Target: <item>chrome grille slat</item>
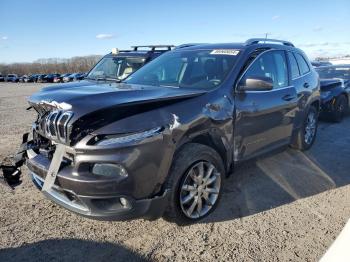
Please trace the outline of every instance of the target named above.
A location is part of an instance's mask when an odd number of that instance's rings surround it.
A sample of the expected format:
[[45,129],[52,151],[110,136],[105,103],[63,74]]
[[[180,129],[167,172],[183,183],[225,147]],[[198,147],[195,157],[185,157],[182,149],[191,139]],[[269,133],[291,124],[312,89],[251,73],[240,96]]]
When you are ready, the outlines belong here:
[[72,111],[53,110],[44,115],[42,115],[41,119],[39,121],[39,125],[38,125],[41,130],[41,131],[46,137],[50,139],[55,140],[58,142],[67,143],[68,141],[68,134],[67,129],[68,123],[73,115]]

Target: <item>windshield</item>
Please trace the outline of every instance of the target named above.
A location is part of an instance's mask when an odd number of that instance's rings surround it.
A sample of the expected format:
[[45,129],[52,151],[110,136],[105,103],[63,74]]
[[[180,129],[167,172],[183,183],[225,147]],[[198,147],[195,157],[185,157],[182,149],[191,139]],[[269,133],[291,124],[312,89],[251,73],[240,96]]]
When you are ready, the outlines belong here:
[[318,73],[321,79],[327,79],[338,78],[350,80],[350,66],[348,67],[343,66],[341,67],[322,67],[316,68],[316,70]]
[[119,56],[121,57],[106,57],[101,60],[90,72],[87,77],[91,79],[106,79],[110,78],[113,79],[122,80],[129,76],[132,73],[139,69],[145,62],[145,58],[141,57],[125,57]]
[[230,49],[221,49],[219,50],[187,50],[169,52],[160,56],[159,57],[143,67],[128,78],[125,82],[132,84],[143,84],[157,86],[195,88],[209,89],[217,86],[221,84],[233,66],[237,58],[238,50]]

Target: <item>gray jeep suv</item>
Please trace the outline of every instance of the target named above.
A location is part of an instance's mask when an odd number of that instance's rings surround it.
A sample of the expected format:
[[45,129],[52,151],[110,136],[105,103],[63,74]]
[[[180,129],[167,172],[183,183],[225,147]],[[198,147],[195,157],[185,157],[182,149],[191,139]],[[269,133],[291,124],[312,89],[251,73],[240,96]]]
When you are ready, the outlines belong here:
[[213,44],[198,44],[169,51],[145,65],[120,83],[112,79],[87,79],[83,81],[47,87],[29,97],[29,103],[39,114],[33,125],[33,139],[26,143],[28,159],[27,164],[34,182],[47,197],[63,207],[87,217],[105,220],[122,220],[140,217],[154,219],[161,216],[181,224],[201,219],[214,210],[219,201],[225,178],[237,163],[260,155],[282,146],[289,145],[300,150],[309,149],[315,140],[320,102],[319,78],[304,53],[290,42],[270,39],[251,39],[243,43]]

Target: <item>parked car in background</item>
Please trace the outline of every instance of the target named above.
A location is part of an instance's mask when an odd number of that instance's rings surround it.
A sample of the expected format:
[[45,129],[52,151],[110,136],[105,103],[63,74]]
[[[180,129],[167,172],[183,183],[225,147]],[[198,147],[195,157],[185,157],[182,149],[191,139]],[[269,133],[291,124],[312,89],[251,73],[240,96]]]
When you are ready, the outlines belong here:
[[69,76],[73,74],[67,74],[62,78],[62,82],[70,82],[70,80]]
[[120,82],[147,63],[166,52],[170,51],[174,46],[172,45],[150,45],[148,46],[132,46],[132,50],[118,50],[117,48],[113,48],[111,53],[104,56],[87,75],[87,78],[92,79],[114,79]]
[[84,79],[84,77],[87,75],[84,73],[76,73],[69,75],[69,79],[70,83],[72,81],[78,81]]
[[341,122],[345,113],[349,110],[350,104],[350,65],[334,65],[330,66],[324,66],[316,68],[321,80],[321,115],[326,117],[330,117],[333,121],[337,122]]
[[0,75],[0,82],[4,82],[5,81],[5,77],[1,74]]
[[34,140],[30,142],[31,157],[26,161],[34,183],[48,198],[71,211],[94,219],[109,220],[123,220],[142,217],[152,219],[162,216],[169,220],[182,224],[196,221],[205,217],[216,208],[223,190],[223,181],[236,164],[290,144],[300,150],[308,150],[316,139],[320,100],[319,77],[303,52],[288,41],[265,39],[250,39],[243,43],[197,45],[166,52],[133,73],[121,83],[115,83],[123,77],[128,62],[123,59],[108,57],[108,61],[101,61],[89,74],[88,79],[80,82],[47,87],[27,99],[38,115],[32,126]]
[[30,75],[24,78],[24,82],[26,83],[31,82],[36,82],[37,74],[34,74]]
[[311,61],[312,66],[315,67],[325,66],[332,65],[332,63],[327,61]]
[[38,74],[36,77],[36,82],[40,83],[44,83],[46,80],[45,81],[46,74]]
[[18,82],[24,83],[26,78],[29,77],[27,75],[23,75],[18,78]]
[[48,83],[53,83],[55,78],[58,77],[60,77],[60,74],[54,73],[56,74],[48,74],[43,78],[43,82]]
[[8,74],[6,78],[6,82],[18,82],[19,80],[18,75],[16,74]]
[[58,76],[55,76],[53,80],[54,83],[61,83],[63,82],[63,78],[68,76],[72,73],[65,73],[67,74],[62,74]]

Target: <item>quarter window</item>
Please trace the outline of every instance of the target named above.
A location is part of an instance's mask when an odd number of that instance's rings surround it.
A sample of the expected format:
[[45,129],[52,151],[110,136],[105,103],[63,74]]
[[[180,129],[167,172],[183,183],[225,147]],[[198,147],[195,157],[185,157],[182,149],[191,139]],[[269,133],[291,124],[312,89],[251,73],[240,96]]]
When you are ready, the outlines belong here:
[[300,74],[297,62],[295,56],[292,54],[294,53],[288,52],[288,56],[290,64],[291,70],[291,72],[292,78],[296,78],[300,76]]
[[268,77],[272,79],[273,83],[273,88],[276,89],[288,86],[288,76],[287,65],[284,51],[270,51],[264,54],[263,54],[255,60],[246,73],[243,78],[256,77]]
[[301,55],[302,54],[296,53],[296,58],[302,75],[303,75],[309,72],[310,70],[310,69],[306,61],[305,62],[305,58]]

